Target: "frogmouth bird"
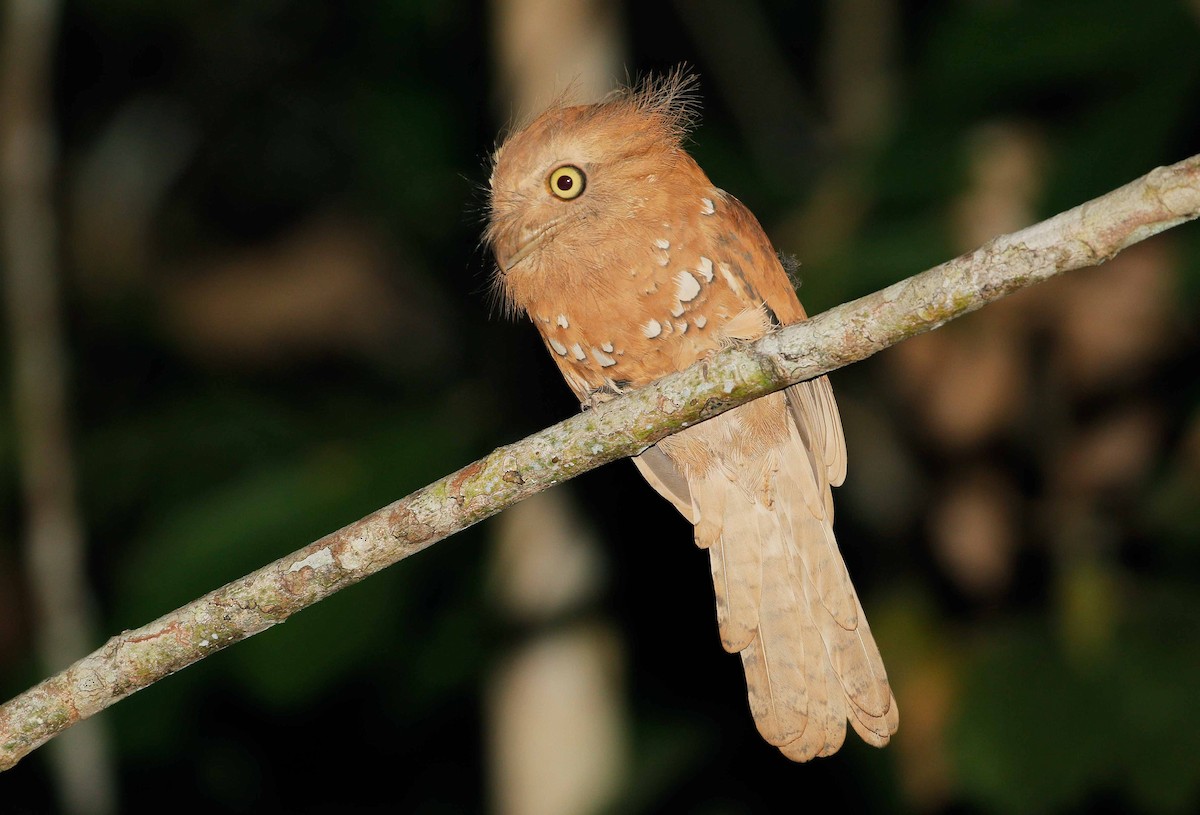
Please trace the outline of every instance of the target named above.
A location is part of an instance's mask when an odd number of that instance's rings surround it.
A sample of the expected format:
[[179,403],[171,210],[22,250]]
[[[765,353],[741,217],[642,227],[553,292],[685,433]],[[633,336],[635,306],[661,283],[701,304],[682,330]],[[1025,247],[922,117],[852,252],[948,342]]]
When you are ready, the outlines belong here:
[[[596,104],[551,107],[504,141],[496,152],[490,183],[490,217],[486,235],[498,262],[497,283],[510,307],[528,314],[571,390],[586,405],[694,364],[732,343],[749,341],[806,316],[787,274],[758,221],[742,203],[714,185],[681,144],[695,113],[694,79],[677,73],[617,93]],[[880,655],[833,534],[832,488],[846,476],[846,449],[839,413],[826,376],[763,397],[663,439],[633,460],[646,480],[694,525],[695,543],[709,554],[722,644],[742,657],[752,714],[762,736],[796,762],[833,754],[843,744],[847,721],[867,743],[883,747],[898,727],[897,708]]]

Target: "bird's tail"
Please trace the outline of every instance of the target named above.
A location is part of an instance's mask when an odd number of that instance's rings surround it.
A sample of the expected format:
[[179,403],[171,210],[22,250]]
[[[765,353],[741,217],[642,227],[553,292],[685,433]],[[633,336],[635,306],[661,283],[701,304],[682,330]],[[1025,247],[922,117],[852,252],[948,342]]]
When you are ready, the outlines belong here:
[[752,714],[763,737],[796,761],[833,754],[843,744],[846,720],[867,743],[883,747],[898,727],[898,713],[879,652],[832,533],[832,511],[823,474],[815,472],[801,423],[788,422],[788,438],[755,457],[739,462],[737,468],[715,467],[689,484],[697,516],[696,543],[709,551],[722,642],[727,651],[742,654]]

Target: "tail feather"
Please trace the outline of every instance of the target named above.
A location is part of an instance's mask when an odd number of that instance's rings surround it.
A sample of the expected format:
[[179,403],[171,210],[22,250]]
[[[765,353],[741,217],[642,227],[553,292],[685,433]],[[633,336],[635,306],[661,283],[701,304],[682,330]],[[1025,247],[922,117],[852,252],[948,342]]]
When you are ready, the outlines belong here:
[[[838,416],[829,414],[832,397],[826,382],[807,392],[767,397],[672,437],[691,458],[668,455],[685,474],[697,544],[709,551],[722,642],[729,652],[741,652],[751,710],[761,735],[795,761],[836,753],[844,741],[847,721],[863,740],[878,747],[886,744],[898,726],[898,712],[880,655],[833,534],[829,484],[844,468],[844,448]],[[752,449],[724,450],[719,440],[736,439],[749,423],[737,415],[747,410],[773,411],[778,420],[772,442]],[[697,449],[714,450],[709,466],[695,466]],[[755,427],[771,427],[768,415],[754,414]]]
[[883,716],[873,717],[853,705],[850,706],[852,713],[849,717],[850,724],[863,741],[875,747],[882,747],[887,745],[898,726],[898,710],[894,696],[890,696],[888,711]]
[[705,508],[696,527],[696,543],[708,549],[716,601],[719,630],[724,648],[730,653],[741,652],[755,638],[758,627],[762,585],[762,547],[739,545],[748,535],[757,535],[757,526],[747,529],[746,519],[757,515],[743,507],[751,502],[742,491],[733,488],[724,473],[717,471],[695,486],[694,491]]
[[781,747],[783,754],[792,760],[801,761],[832,755],[843,745],[846,732],[846,715],[844,698],[840,692],[838,681],[828,663],[816,662],[816,669],[808,682],[814,690],[809,729],[799,738]]
[[886,715],[891,706],[891,692],[880,654],[862,614],[857,629],[848,631],[826,616],[822,619],[823,607],[813,603],[810,610],[818,620],[828,660],[853,713],[857,712],[869,718],[880,718]]
[[843,483],[846,473],[846,447],[839,411],[828,377],[822,377],[789,387],[785,391],[793,419],[797,425],[806,428],[806,442],[811,441],[811,449],[814,459],[818,451],[824,467],[819,469],[814,466],[814,472],[825,472],[829,486],[838,486]]
[[845,735],[846,711],[840,687],[825,654],[825,648],[818,626],[811,615],[806,614],[803,629],[807,657],[801,679],[809,690],[810,703],[809,710],[810,719],[807,730],[797,739],[781,747],[782,752],[792,760],[805,761],[818,756],[830,755],[842,746]]
[[811,649],[819,640],[787,575],[786,565],[778,562],[785,556],[778,537],[765,542],[764,567],[763,606],[756,635],[741,653],[746,676],[750,706],[760,733],[771,744],[781,746],[800,739],[808,728],[814,701],[810,685],[800,679],[812,659]]
[[[814,515],[794,497],[812,494],[818,490],[815,476],[797,456],[785,457],[780,473],[781,513],[790,526],[789,533],[790,542],[828,615],[846,630],[854,630],[859,622],[860,608],[857,604],[855,592],[832,532],[831,516]],[[792,449],[803,444],[797,429],[790,432],[790,441]],[[801,580],[798,573],[794,579]]]

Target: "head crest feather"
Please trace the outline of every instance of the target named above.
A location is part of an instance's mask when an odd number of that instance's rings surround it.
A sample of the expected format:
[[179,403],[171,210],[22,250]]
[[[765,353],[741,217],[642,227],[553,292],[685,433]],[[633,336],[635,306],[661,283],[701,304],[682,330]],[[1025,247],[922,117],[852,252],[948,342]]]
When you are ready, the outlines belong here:
[[668,133],[681,141],[695,125],[700,115],[699,77],[685,66],[681,65],[664,74],[650,75],[641,81],[614,91],[606,102],[625,103],[639,114],[656,119]]

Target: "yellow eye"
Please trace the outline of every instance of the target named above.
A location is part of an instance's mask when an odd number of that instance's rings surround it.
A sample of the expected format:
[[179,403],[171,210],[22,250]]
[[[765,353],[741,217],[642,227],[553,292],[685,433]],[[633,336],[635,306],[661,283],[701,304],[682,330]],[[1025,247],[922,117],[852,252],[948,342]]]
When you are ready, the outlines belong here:
[[582,170],[572,165],[564,165],[552,171],[548,178],[548,183],[551,193],[560,199],[569,200],[576,198],[583,193],[586,185],[586,178]]

